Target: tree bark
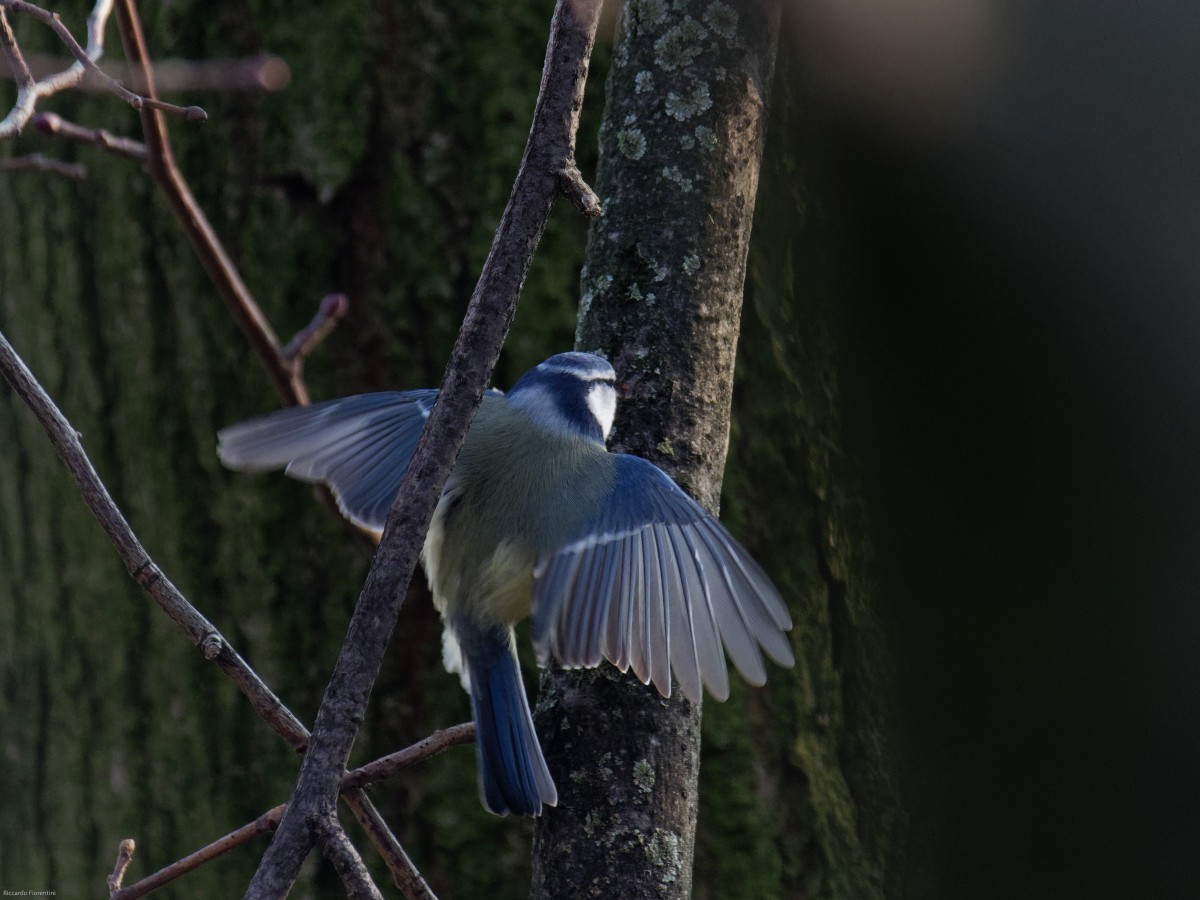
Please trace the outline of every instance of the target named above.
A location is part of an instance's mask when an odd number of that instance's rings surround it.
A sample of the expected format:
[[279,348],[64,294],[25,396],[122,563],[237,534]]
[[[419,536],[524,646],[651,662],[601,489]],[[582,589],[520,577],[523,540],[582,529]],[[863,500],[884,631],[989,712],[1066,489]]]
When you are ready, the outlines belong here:
[[[602,129],[598,188],[605,210],[590,232],[583,275],[577,347],[603,353],[614,362],[623,390],[611,449],[643,455],[663,468],[710,510],[717,510],[728,442],[733,375],[751,223],[755,203],[778,26],[778,9],[773,3],[665,2],[638,0],[625,5],[617,36]],[[678,695],[668,698],[604,665],[594,671],[552,671],[543,675],[537,720],[550,767],[558,781],[560,805],[543,816],[535,827],[533,896],[687,897],[691,893],[700,748],[700,708]]]

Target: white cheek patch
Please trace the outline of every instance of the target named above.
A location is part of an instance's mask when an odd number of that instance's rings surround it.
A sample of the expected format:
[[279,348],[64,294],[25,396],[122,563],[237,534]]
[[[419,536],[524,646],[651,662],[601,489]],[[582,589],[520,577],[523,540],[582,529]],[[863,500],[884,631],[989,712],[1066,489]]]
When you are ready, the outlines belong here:
[[610,384],[599,383],[592,386],[589,390],[587,396],[587,406],[600,427],[604,438],[607,439],[612,427],[615,415],[617,398],[615,388]]

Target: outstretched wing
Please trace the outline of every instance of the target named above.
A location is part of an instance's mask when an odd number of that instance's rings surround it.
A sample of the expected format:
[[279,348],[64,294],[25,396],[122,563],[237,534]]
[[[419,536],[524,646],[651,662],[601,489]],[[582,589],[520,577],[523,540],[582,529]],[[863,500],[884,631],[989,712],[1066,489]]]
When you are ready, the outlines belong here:
[[644,684],[652,681],[664,696],[670,696],[672,669],[683,693],[694,702],[700,698],[702,681],[716,699],[726,699],[729,689],[722,644],[742,676],[752,685],[762,685],[767,677],[759,647],[783,667],[795,662],[785,631],[792,627],[788,611],[772,582],[723,526],[653,464],[629,455],[611,454],[615,469],[612,490],[595,516],[570,541],[539,559],[535,569],[533,635],[541,658],[550,656],[567,666],[595,666],[605,657],[623,671],[631,668]]
[[406,467],[437,396],[436,389],[365,394],[278,411],[228,427],[218,433],[218,455],[227,467],[247,471],[266,471],[283,468],[288,475],[301,480],[324,483],[331,488],[344,515],[358,525],[381,531]]

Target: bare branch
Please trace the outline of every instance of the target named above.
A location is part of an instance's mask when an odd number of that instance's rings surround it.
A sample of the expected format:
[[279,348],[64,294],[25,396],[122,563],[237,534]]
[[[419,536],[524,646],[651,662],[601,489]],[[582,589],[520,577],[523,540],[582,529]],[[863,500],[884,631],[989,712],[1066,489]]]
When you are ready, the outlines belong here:
[[[152,106],[143,106],[139,111],[148,153],[147,169],[165,196],[175,216],[213,283],[267,371],[282,403],[287,406],[308,404],[307,390],[295,366],[283,357],[280,341],[248,289],[218,236],[194,197],[174,158],[163,116]],[[138,13],[133,0],[118,0],[117,15],[122,42],[129,65],[138,73],[148,96],[156,97],[154,76]]]
[[306,745],[308,732],[241,658],[215,627],[188,602],[148,555],[98,476],[81,444],[80,437],[15,352],[4,335],[0,332],[0,373],[39,420],[74,480],[85,502],[113,544],[129,573],[205,655],[227,674],[250,700],[260,717],[298,750]]
[[[419,900],[434,900],[434,896],[362,790],[365,786],[390,777],[451,747],[470,742],[474,737],[474,723],[464,723],[438,731],[414,745],[369,763],[347,774],[342,783],[343,798],[355,811],[356,817],[381,852],[397,885],[407,897]],[[134,900],[263,834],[275,831],[287,804],[279,804],[254,820],[182,859],[114,894],[115,900]],[[387,854],[382,851],[384,847],[391,848]]]
[[[115,547],[128,572],[176,624],[180,626],[208,660],[215,663],[249,699],[257,714],[298,752],[306,748],[310,732],[251,669],[218,630],[193,607],[149,557],[95,471],[82,446],[80,437],[0,332],[0,373],[43,426],[88,506]],[[360,787],[348,788],[347,801],[370,835],[377,834],[377,815]],[[416,758],[425,758],[452,744],[435,739],[426,752],[417,754]],[[379,852],[391,865],[397,861],[396,848],[384,843]],[[421,880],[415,869],[405,875],[413,883]]]
[[353,770],[343,779],[342,789],[361,788],[386,779],[415,764],[452,747],[471,742],[475,737],[475,723],[464,723],[438,731],[414,745],[386,756]]
[[[23,84],[19,85],[16,101],[11,111],[0,123],[0,138],[6,138],[19,133],[32,115],[38,100],[79,84],[85,75],[85,69],[81,63],[77,62],[65,70],[40,80],[33,85]],[[103,35],[105,23],[112,8],[112,0],[97,0],[88,19],[88,44],[86,55],[93,61],[99,59],[103,52]]]
[[28,170],[47,172],[78,180],[86,179],[87,172],[86,167],[79,163],[70,163],[44,156],[38,152],[30,155],[0,159],[0,172]]
[[297,364],[329,334],[349,309],[349,298],[343,294],[331,294],[322,299],[317,313],[309,324],[295,335],[282,351],[283,358],[288,361]]
[[437,900],[435,896],[382,817],[366,795],[352,793],[343,797],[354,812],[357,820],[383,858],[396,885],[409,900]]
[[115,155],[143,163],[148,159],[148,152],[145,145],[131,139],[119,137],[104,129],[90,129],[71,122],[54,113],[39,113],[31,118],[30,124],[41,133],[50,136],[59,136],[71,141],[97,146]]
[[400,487],[324,697],[289,808],[245,895],[252,900],[279,897],[288,891],[313,844],[312,817],[332,808],[346,763],[424,539],[434,509],[498,357],[535,250],[560,188],[560,173],[571,159],[588,67],[602,0],[557,0],[551,25],[541,85],[523,161],[452,353],[440,394]]
[[330,812],[315,819],[313,827],[324,856],[332,863],[342,881],[349,900],[383,900],[382,894],[371,878],[357,850],[353,845],[333,813]]
[[85,74],[90,74],[109,91],[139,110],[148,107],[181,115],[188,121],[204,121],[208,115],[199,107],[181,107],[137,94],[130,91],[99,68],[95,60],[102,51],[102,26],[111,9],[112,0],[99,0],[89,19],[89,48],[85,50],[61,21],[59,15],[23,0],[0,0],[0,8],[31,16],[51,28],[76,59],[76,63],[65,71],[40,82],[23,84],[19,89],[17,101],[9,114],[0,124],[0,138],[19,133],[32,115],[37,100],[78,84]]
[[260,816],[252,822],[234,831],[151,875],[113,893],[110,900],[135,900],[190,872],[229,851],[246,843],[260,835],[272,832],[276,829],[287,804],[280,804]]
[[132,860],[136,845],[135,840],[127,838],[120,842],[118,850],[118,857],[112,873],[107,878],[107,884],[111,895],[119,891],[126,871]]
[[34,87],[35,80],[17,44],[5,11],[0,7],[0,49],[10,70],[13,80],[17,82],[19,89],[28,90]]

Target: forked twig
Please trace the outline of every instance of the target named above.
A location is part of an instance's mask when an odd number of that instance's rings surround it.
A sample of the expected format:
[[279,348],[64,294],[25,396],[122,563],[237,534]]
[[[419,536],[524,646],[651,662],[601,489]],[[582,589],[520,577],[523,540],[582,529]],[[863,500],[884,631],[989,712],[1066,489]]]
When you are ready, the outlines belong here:
[[52,29],[76,60],[68,69],[35,82],[17,46],[6,18],[0,23],[0,44],[18,82],[18,95],[13,107],[0,124],[0,138],[6,138],[19,133],[32,116],[38,101],[60,91],[78,85],[86,75],[90,75],[107,90],[139,110],[150,108],[180,115],[186,120],[194,122],[207,120],[207,113],[198,106],[183,107],[161,101],[151,95],[144,95],[133,92],[104,72],[95,62],[103,54],[103,29],[113,5],[113,0],[98,0],[88,20],[88,48],[82,47],[57,14],[24,0],[0,0],[0,15],[7,10],[32,17]]
[[[232,850],[276,829],[287,804],[279,804],[249,823],[162,869],[113,894],[113,900],[135,900]],[[474,739],[475,728],[473,723],[465,723],[438,731],[414,745],[369,763],[348,773],[342,783],[343,791],[355,790],[388,778],[451,747],[467,743]],[[406,874],[402,879],[396,879],[397,886],[410,898],[433,898],[432,893],[410,861],[405,864],[388,864],[395,880],[397,871],[416,874],[415,880]],[[364,822],[360,817],[360,823],[369,830],[377,826],[373,817]],[[376,840],[377,845],[386,841]]]

